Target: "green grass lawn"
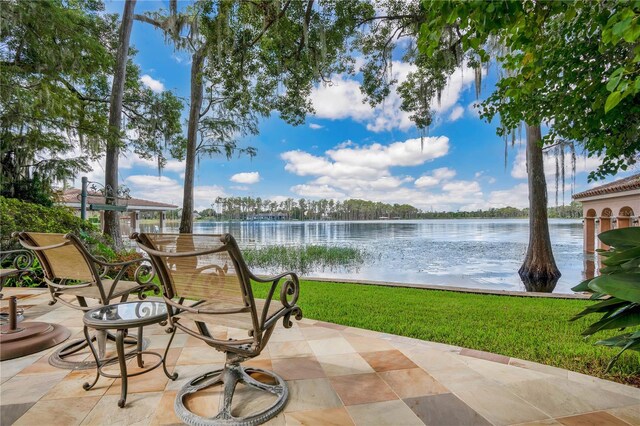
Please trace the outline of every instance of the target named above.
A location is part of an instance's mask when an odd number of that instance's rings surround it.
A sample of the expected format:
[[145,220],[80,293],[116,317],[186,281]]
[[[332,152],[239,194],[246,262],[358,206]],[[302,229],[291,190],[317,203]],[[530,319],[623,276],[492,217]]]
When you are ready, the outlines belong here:
[[[604,373],[607,364],[617,350],[593,345],[593,343],[608,334],[586,340],[579,334],[598,316],[587,317],[571,323],[570,318],[592,302],[585,300],[520,297],[469,294],[456,292],[308,281],[303,279],[298,303],[307,318],[480,350],[528,360],[629,384],[640,385],[640,356],[637,352],[627,351],[608,375]],[[266,285],[255,284],[256,297],[266,297]],[[607,335],[616,335],[614,330]]]

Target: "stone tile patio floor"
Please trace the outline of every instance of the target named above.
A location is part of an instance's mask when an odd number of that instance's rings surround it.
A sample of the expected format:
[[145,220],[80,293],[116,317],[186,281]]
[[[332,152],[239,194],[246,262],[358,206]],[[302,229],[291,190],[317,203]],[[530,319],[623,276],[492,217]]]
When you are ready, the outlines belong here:
[[[285,378],[289,384],[290,398],[284,412],[268,423],[275,425],[510,425],[516,424],[565,425],[640,425],[640,389],[635,388],[552,367],[492,354],[317,321],[306,318],[287,331],[280,324],[263,354],[246,364],[273,370]],[[172,409],[177,390],[189,379],[218,367],[224,357],[200,341],[184,334],[177,334],[168,357],[169,370],[178,372],[180,377],[174,382],[166,378],[160,369],[130,379],[127,406],[122,409],[117,407],[120,385],[118,381],[101,377],[95,388],[85,392],[81,385],[94,375],[94,370],[71,371],[54,368],[48,364],[48,356],[55,349],[0,363],[0,412],[2,425],[142,424],[174,424],[179,422]],[[81,337],[81,312],[60,305],[48,306],[49,295],[41,290],[4,288],[4,296],[19,295],[19,305],[25,307],[26,320],[56,322],[70,328],[73,338]],[[189,401],[190,407],[201,415],[217,412],[218,395],[211,391]],[[150,348],[160,349],[165,347],[169,337],[159,325],[144,328]],[[257,404],[250,393],[241,388],[238,395],[240,403]]]

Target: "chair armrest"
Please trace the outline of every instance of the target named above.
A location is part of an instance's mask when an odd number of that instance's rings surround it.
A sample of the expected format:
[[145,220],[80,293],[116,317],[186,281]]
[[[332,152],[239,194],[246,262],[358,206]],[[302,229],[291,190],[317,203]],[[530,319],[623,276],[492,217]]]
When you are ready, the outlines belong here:
[[165,252],[156,250],[149,247],[145,245],[138,241],[136,241],[138,246],[147,253],[153,256],[166,257],[172,258],[174,257],[178,258],[183,257],[191,257],[217,253],[224,251],[224,247],[219,247],[212,249],[196,251],[180,252]]
[[11,266],[18,271],[27,271],[34,266],[33,265],[35,259],[34,255],[30,250],[24,249],[18,249],[16,250],[0,251],[0,270],[3,264],[8,264],[9,262]]
[[275,276],[271,277],[266,277],[262,278],[258,277],[251,272],[249,270],[249,275],[251,279],[252,280],[261,283],[266,283],[271,282],[282,279],[283,278],[289,275],[294,276],[295,276],[296,281],[298,279],[297,274],[293,272],[285,272]]
[[[300,309],[296,304],[300,293],[299,279],[296,273],[292,272],[286,272],[272,277],[264,278],[256,277],[253,273],[249,272],[251,280],[261,283],[271,283],[271,287],[268,294],[261,316],[260,325],[264,328],[269,326],[280,318],[284,317],[283,323],[286,329],[292,326],[290,319],[290,315],[295,315],[297,319],[302,319],[302,313]],[[273,299],[279,283],[284,277],[290,277],[282,283],[280,290],[279,300],[283,308],[271,317],[267,317],[270,305]]]
[[107,297],[109,300],[117,293],[116,291],[117,285],[127,271],[129,267],[136,264],[140,264],[136,269],[134,273],[134,281],[138,283],[141,286],[150,285],[155,275],[155,271],[149,259],[144,257],[121,262],[108,262],[99,258],[89,254],[91,261],[103,268],[100,275],[101,278],[105,276],[109,269],[114,268],[120,268],[119,270],[113,279],[113,284]]

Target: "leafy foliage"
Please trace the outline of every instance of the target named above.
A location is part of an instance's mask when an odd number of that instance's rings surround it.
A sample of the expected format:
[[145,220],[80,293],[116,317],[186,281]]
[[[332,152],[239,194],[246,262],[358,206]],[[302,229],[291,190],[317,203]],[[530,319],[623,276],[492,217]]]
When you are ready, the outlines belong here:
[[76,7],[67,8],[59,1],[45,2],[3,2],[1,6],[3,18],[0,22],[0,37],[3,48],[0,53],[0,101],[0,151],[2,155],[2,193],[8,196],[20,196],[31,188],[42,189],[30,182],[32,174],[39,173],[39,179],[47,181],[68,178],[78,171],[88,171],[88,156],[76,158],[60,158],[74,148],[69,136],[94,135],[104,121],[104,115],[100,105],[85,105],[72,88],[76,85],[85,89],[81,96],[95,96],[103,83],[96,75],[108,68],[108,56],[105,49],[100,43],[100,34],[110,32],[104,22],[96,18],[99,7],[94,3],[78,2]]
[[[504,72],[493,93],[482,104],[482,115],[490,120],[499,115],[501,123],[498,133],[506,137],[523,123],[551,123],[543,143],[554,144],[562,140],[579,141],[589,156],[602,157],[602,164],[589,178],[600,178],[624,169],[637,161],[640,131],[640,68],[636,65],[640,59],[638,15],[640,11],[640,2],[579,1],[575,2],[501,1],[452,1],[432,2],[426,0],[422,2],[424,16],[419,43],[421,54],[431,56],[436,52],[452,50],[464,53],[466,62],[475,67],[496,58]],[[615,113],[607,113],[615,107]],[[442,28],[451,30],[438,32]]]
[[[117,26],[116,16],[104,14],[102,2],[91,0],[53,0],[32,2],[2,2],[0,26],[0,140],[1,163],[0,186],[3,195],[40,201],[42,196],[24,197],[30,193],[42,194],[52,182],[70,178],[80,171],[89,171],[89,161],[100,156],[104,150],[108,132],[109,79],[112,74],[117,44]],[[128,133],[138,135],[130,141],[134,149],[148,156],[160,153],[159,144],[176,137],[180,132],[180,101],[169,92],[158,95],[140,84],[138,67],[129,61],[124,102],[125,128],[137,131]]]
[[640,351],[640,228],[632,227],[607,231],[599,235],[600,241],[612,247],[607,251],[600,252],[605,267],[601,269],[601,275],[585,281],[572,289],[576,291],[586,291],[592,293],[592,299],[602,300],[597,303],[585,309],[572,319],[575,320],[589,314],[602,314],[601,319],[589,326],[582,334],[588,336],[604,330],[625,330],[625,333],[597,341],[595,344],[620,348],[622,349],[612,358],[607,368],[608,371],[615,363],[623,352],[630,350]]
[[610,75],[607,88],[610,92],[605,103],[605,113],[614,108],[625,98],[637,95],[640,91],[640,73],[639,69],[640,57],[640,46],[637,42],[640,38],[640,0],[617,4],[613,14],[609,18],[602,32],[602,45],[609,47],[618,47],[627,44],[633,49],[629,54]]
[[[89,221],[84,221],[75,215],[72,209],[62,206],[55,206],[49,207],[37,204],[0,196],[0,250],[8,250],[21,248],[18,242],[11,237],[11,233],[21,231],[59,233],[72,233],[80,237],[90,250],[93,255],[111,262],[121,262],[139,258],[140,254],[133,250],[127,250],[117,251],[113,249],[111,241],[100,233],[98,229]],[[42,285],[42,278],[41,268],[36,259],[33,267],[34,273],[23,278],[20,285],[33,286]],[[126,273],[127,280],[133,278],[134,268],[129,268]],[[6,284],[11,287],[12,282]]]
[[[239,137],[258,133],[258,119],[278,110],[282,119],[291,124],[302,124],[306,113],[313,111],[308,98],[315,81],[327,81],[332,73],[352,69],[353,59],[347,55],[346,41],[353,34],[356,22],[364,16],[370,16],[374,11],[368,3],[358,0],[331,0],[316,4],[311,0],[304,1],[242,2],[227,0],[201,0],[179,10],[178,2],[171,0],[168,9],[135,16],[137,20],[148,23],[161,30],[176,48],[188,51],[192,55],[190,105],[187,138],[171,148],[172,155],[186,159],[184,198],[183,207],[188,211],[192,211],[195,162],[200,156],[246,154],[253,156],[257,152],[251,147],[240,147]],[[192,228],[192,216],[187,214],[182,216],[180,232],[190,232]]]
[[36,232],[71,233],[84,237],[90,243],[106,245],[106,242],[89,222],[85,221],[74,215],[73,211],[66,207],[58,206],[48,207],[15,199],[0,197],[0,248],[4,250],[20,247],[16,240],[10,238],[13,232],[25,231]]

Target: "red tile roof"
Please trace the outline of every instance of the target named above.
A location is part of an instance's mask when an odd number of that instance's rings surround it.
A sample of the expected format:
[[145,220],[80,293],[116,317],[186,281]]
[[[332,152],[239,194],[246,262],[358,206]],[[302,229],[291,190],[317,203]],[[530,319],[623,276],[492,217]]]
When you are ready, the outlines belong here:
[[[126,204],[130,209],[136,207],[157,208],[157,210],[166,210],[177,209],[178,206],[170,204],[135,198],[130,198],[122,201],[122,204]],[[64,190],[60,198],[60,202],[65,203],[79,203],[81,190],[74,188],[70,189]],[[88,191],[87,204],[106,204],[105,197],[98,192],[92,191]]]
[[573,199],[577,199],[576,200],[593,196],[628,191],[636,189],[640,189],[640,174],[636,174],[604,185],[602,185],[573,195]]

